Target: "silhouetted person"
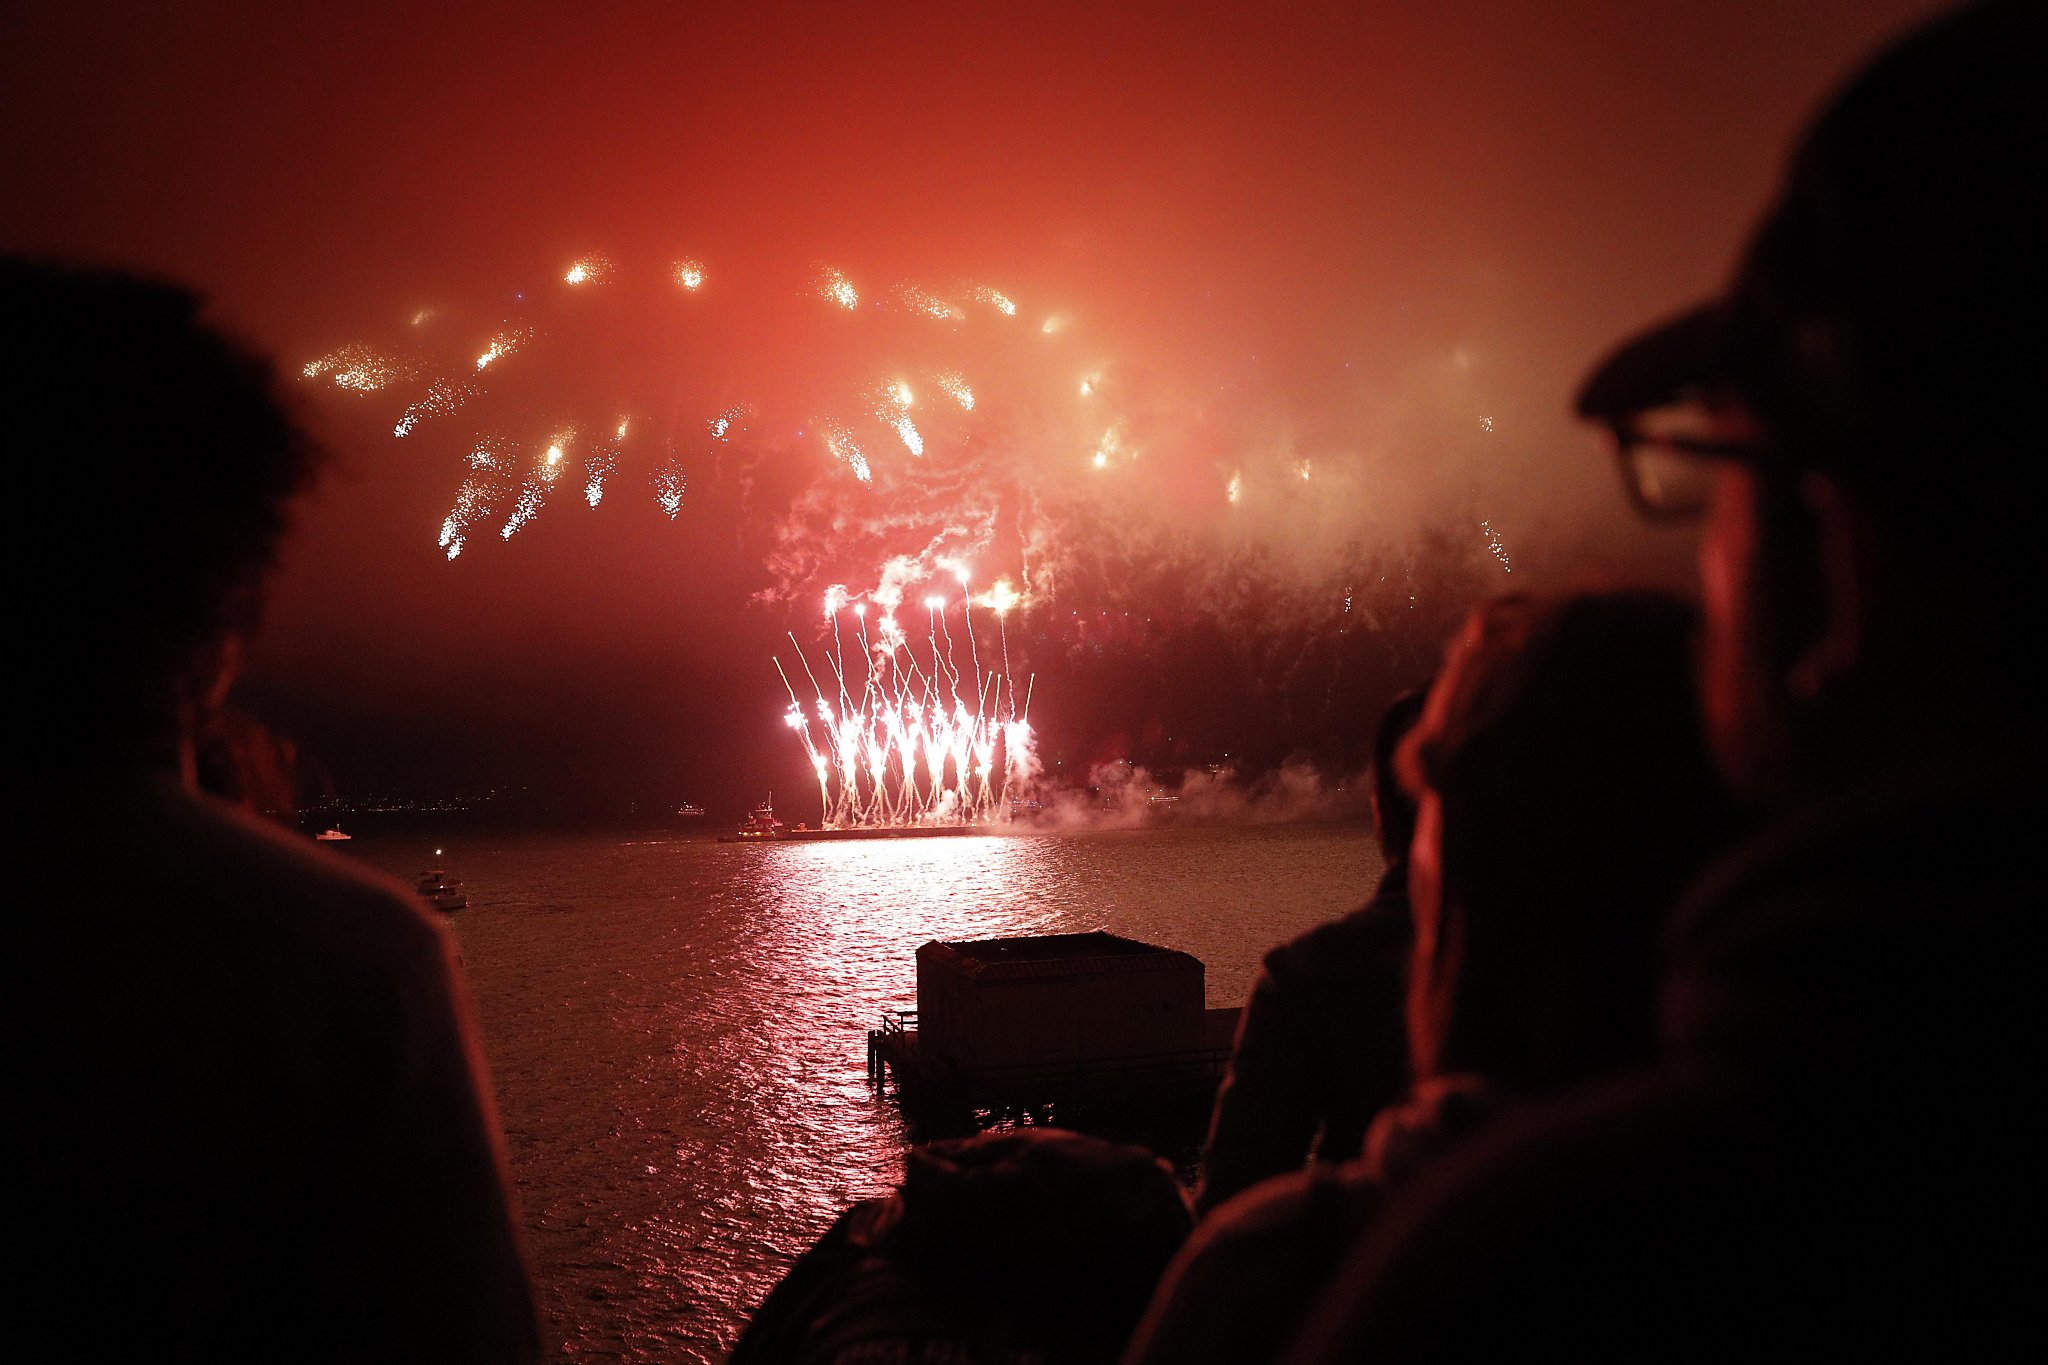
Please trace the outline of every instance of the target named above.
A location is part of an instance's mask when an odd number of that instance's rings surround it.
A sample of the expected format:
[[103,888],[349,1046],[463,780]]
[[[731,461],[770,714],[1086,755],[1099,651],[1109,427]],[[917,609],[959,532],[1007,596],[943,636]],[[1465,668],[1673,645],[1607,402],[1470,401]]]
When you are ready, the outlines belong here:
[[274,395],[269,367],[202,322],[197,299],[166,284],[0,260],[0,383],[17,460],[13,482],[32,578],[18,582],[12,618],[20,790],[33,804],[11,833],[8,884],[17,948],[7,1179],[14,1348],[61,1359],[525,1361],[537,1354],[532,1307],[505,1187],[497,1129],[448,935],[411,896],[196,791],[197,746],[224,694],[294,497],[312,474],[313,453]]
[[1024,1128],[910,1149],[903,1182],[895,1196],[858,1203],[804,1255],[758,1310],[731,1358],[733,1365],[828,1365],[867,1361],[947,1362],[951,1365],[1076,1365],[1115,1361],[1163,1268],[1188,1233],[1192,1213],[1172,1170],[1144,1149],[1055,1129]]
[[1679,602],[1631,593],[1543,602],[1511,597],[1482,608],[1466,624],[1399,759],[1403,777],[1418,803],[1409,880],[1415,931],[1407,994],[1407,1042],[1416,1082],[1405,1098],[1377,1115],[1360,1162],[1271,1180],[1224,1205],[1203,1223],[1166,1278],[1128,1358],[1137,1363],[1271,1361],[1350,1243],[1406,1178],[1500,1114],[1586,1079],[1641,1064],[1652,1055],[1656,940],[1665,903],[1731,835],[1734,813],[1716,781],[1699,726],[1690,669],[1694,615]]
[[1203,1213],[1267,1177],[1298,1169],[1307,1161],[1341,1162],[1357,1156],[1372,1116],[1402,1093],[1408,1078],[1401,1001],[1413,932],[1407,893],[1407,861],[1415,805],[1394,774],[1393,753],[1422,710],[1421,692],[1397,698],[1383,715],[1375,735],[1371,793],[1376,835],[1385,862],[1380,881],[1366,905],[1276,947],[1266,955],[1239,1024],[1234,1051],[1215,1103],[1195,1207]]
[[2026,398],[2043,370],[2044,87],[2048,8],[2009,3],[1970,8],[1926,28],[1872,63],[1820,116],[1724,298],[1621,349],[1586,385],[1579,407],[1614,428],[1637,503],[1655,514],[1704,517],[1702,691],[1720,766],[1773,823],[1695,886],[1672,922],[1659,1064],[1526,1118],[1435,1170],[1362,1242],[1295,1360],[1480,1358],[1534,1342],[1569,1343],[1573,1355],[1986,1359],[2037,1333],[2031,1239],[2039,1218],[2038,1126],[2000,1103],[2037,1070],[2039,700],[2027,682],[2040,618],[2030,523],[2038,420]]

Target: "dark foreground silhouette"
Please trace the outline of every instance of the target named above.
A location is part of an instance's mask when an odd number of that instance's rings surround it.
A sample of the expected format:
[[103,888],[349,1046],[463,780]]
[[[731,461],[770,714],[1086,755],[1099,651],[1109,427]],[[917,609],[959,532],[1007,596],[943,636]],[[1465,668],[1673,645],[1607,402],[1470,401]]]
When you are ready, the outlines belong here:
[[41,575],[14,622],[24,668],[19,769],[36,800],[12,833],[8,874],[19,945],[7,1200],[14,1229],[15,1346],[54,1359],[522,1361],[537,1355],[532,1308],[500,1162],[498,1134],[450,941],[415,899],[197,791],[202,758],[293,498],[312,470],[312,452],[273,397],[267,368],[200,322],[195,299],[161,284],[0,261],[0,387],[28,459],[20,472],[27,508],[63,510],[26,529],[18,544]]
[[1300,1168],[1305,1161],[1340,1162],[1359,1155],[1367,1127],[1378,1110],[1398,1098],[1410,1077],[1401,1005],[1413,930],[1408,891],[1408,850],[1415,822],[1414,801],[1395,777],[1393,754],[1421,713],[1422,694],[1407,694],[1388,707],[1375,734],[1371,803],[1385,870],[1367,904],[1267,952],[1241,1017],[1231,1061],[1216,1098],[1195,1206],[1204,1213],[1263,1179]]
[[735,1365],[786,1365],[875,1360],[980,1365],[1115,1361],[1163,1267],[1186,1236],[1191,1220],[1188,1203],[1171,1170],[1146,1150],[1056,1129],[1025,1128],[912,1148],[898,1193],[855,1205],[803,1257],[761,1306],[731,1359]]
[[1289,1361],[1475,1359],[1562,1343],[1575,1357],[1994,1357],[2034,1331],[2028,1242],[2039,1217],[2036,1125],[1999,1113],[2017,1078],[2033,1073],[2039,706],[2029,682],[2039,612],[2029,533],[2038,422],[2023,400],[2042,365],[2043,106],[2038,57],[2048,49],[2048,6],[1975,5],[1914,35],[1855,79],[1815,123],[1727,295],[1621,349],[1586,385],[1580,408],[1613,428],[1636,503],[1663,517],[1704,517],[1702,679],[1708,725],[1724,775],[1773,820],[1694,889],[1670,923],[1656,1063],[1521,1116],[1435,1166],[1361,1239]]
[[1270,1180],[1221,1206],[1205,1221],[1170,1271],[1126,1358],[1136,1362],[1255,1362],[1273,1359],[1337,1267],[1345,1249],[1414,1173],[1521,1108],[1581,1082],[1645,1062],[1652,1053],[1655,944],[1664,904],[1734,830],[1734,814],[1715,780],[1701,736],[1690,673],[1691,614],[1680,604],[1646,594],[1542,602],[1507,598],[1478,611],[1466,626],[1401,753],[1400,767],[1418,803],[1410,882],[1416,933],[1407,975],[1406,1033],[1416,1083],[1374,1120],[1361,1160]]

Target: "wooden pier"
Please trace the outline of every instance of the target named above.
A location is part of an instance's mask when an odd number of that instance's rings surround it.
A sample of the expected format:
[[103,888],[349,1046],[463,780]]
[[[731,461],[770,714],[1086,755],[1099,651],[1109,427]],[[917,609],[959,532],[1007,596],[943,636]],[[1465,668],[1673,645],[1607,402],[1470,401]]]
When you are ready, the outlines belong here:
[[1200,1096],[1213,1091],[1230,1057],[1238,1010],[1205,1008],[1203,965],[1190,955],[1101,933],[927,944],[918,950],[918,1008],[890,1010],[867,1036],[867,1078],[879,1091],[892,1080],[905,1108],[997,1109],[1076,1101],[1145,1103]]

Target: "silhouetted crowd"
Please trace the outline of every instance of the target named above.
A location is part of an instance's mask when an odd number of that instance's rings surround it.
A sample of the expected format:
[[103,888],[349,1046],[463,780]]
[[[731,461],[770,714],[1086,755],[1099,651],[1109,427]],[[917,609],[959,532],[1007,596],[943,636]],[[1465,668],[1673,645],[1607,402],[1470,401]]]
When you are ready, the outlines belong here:
[[[1724,293],[1618,347],[1583,383],[1577,410],[1610,436],[1625,494],[1646,517],[1698,524],[1698,602],[1639,591],[1496,599],[1471,614],[1433,679],[1387,709],[1374,746],[1373,805],[1387,871],[1367,905],[1269,952],[1243,1016],[1194,1198],[1148,1150],[1029,1127],[912,1149],[898,1192],[851,1208],[761,1305],[733,1358],[742,1362],[1291,1362],[1481,1358],[1529,1349],[1581,1357],[1989,1358],[2032,1339],[2039,1146],[2029,1104],[2040,705],[2033,693],[2035,388],[2043,371],[2042,4],[1992,2],[1959,9],[1876,57],[1817,116]],[[20,590],[25,775],[47,794],[11,853],[25,934],[9,1182],[19,1311],[66,1324],[62,1358],[530,1361],[539,1348],[497,1127],[449,937],[402,894],[200,795],[224,697],[292,503],[315,465],[260,362],[209,326],[183,290],[109,274],[0,262],[6,391],[42,487],[118,467],[95,512],[90,556],[65,552],[70,525],[33,528],[30,559],[55,579]]]

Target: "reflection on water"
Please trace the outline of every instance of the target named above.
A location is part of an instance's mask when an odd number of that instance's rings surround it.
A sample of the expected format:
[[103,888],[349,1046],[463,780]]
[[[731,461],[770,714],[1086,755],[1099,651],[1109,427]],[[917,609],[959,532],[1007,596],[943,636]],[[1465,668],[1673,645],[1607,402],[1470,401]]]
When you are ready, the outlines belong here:
[[[902,1121],[864,1085],[864,1034],[883,1008],[914,1003],[914,949],[925,940],[1106,929],[1194,953],[1206,963],[1211,1004],[1240,1004],[1264,948],[1359,901],[1378,870],[1363,828],[1324,826],[739,846],[694,839],[597,837],[443,840],[447,867],[466,881],[473,907],[455,916],[527,1221],[548,1345],[561,1358],[633,1361],[717,1360],[735,1339],[745,1315],[793,1258],[849,1201],[891,1188],[901,1169]],[[425,866],[426,842],[364,837],[353,852],[406,879]]]

